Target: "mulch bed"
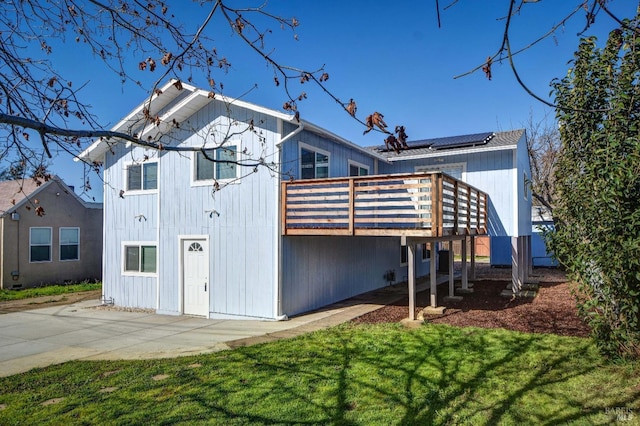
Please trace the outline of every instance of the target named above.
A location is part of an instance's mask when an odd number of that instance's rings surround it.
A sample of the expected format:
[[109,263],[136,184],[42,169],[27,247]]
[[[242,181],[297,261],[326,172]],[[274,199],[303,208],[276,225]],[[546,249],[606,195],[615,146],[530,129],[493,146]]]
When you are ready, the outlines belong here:
[[[500,294],[508,285],[511,272],[510,268],[502,269],[492,268],[487,265],[478,265],[476,270],[478,279],[475,281],[472,294],[464,295],[463,300],[459,302],[444,302],[443,298],[448,295],[448,288],[446,284],[438,286],[438,305],[447,307],[444,314],[425,316],[424,321],[430,323],[447,324],[455,326],[473,326],[487,328],[502,328],[517,331],[535,333],[551,333],[559,335],[585,337],[590,333],[585,323],[578,317],[575,298],[571,291],[573,284],[568,282],[563,272],[553,268],[542,268],[534,270],[534,279],[540,282],[538,295],[534,298],[504,298]],[[352,320],[357,323],[369,323],[398,322],[408,317],[407,308],[409,301],[406,298]],[[416,303],[416,314],[429,304],[429,291],[418,292]]]

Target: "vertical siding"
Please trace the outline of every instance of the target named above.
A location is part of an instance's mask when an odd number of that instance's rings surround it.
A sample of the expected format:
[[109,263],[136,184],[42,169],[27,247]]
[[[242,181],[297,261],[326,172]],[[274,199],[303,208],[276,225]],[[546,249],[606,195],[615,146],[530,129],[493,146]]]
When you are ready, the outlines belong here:
[[[103,290],[105,297],[112,298],[117,305],[127,307],[156,308],[157,288],[157,278],[150,276],[131,276],[123,275],[122,256],[122,245],[124,241],[140,241],[155,242],[157,238],[157,194],[125,195],[123,199],[119,195],[121,190],[125,190],[124,173],[125,165],[134,159],[141,160],[146,153],[142,148],[128,148],[123,144],[117,144],[106,154],[105,163],[104,220],[104,257]],[[139,220],[134,217],[143,214],[146,219]],[[162,165],[159,165],[159,173],[162,173]]]
[[[284,179],[288,178],[299,179],[299,142],[303,143],[330,153],[329,168],[329,177],[341,177],[349,175],[349,159],[369,167],[370,174],[374,174],[374,158],[345,145],[323,137],[305,130],[303,130],[300,134],[284,143],[282,149],[283,167]],[[285,134],[293,129],[288,124],[285,128]]]
[[[526,134],[523,134],[518,143],[518,148],[516,156],[518,179],[517,197],[518,202],[517,206],[518,228],[517,236],[531,235],[532,223],[531,217],[532,201],[532,197],[530,189],[530,184],[524,179],[531,179],[530,163],[526,141]],[[529,188],[525,195],[525,186]]]
[[[210,315],[245,316],[271,318],[275,316],[274,303],[276,283],[272,282],[277,267],[274,237],[278,221],[275,208],[279,179],[262,166],[253,174],[252,169],[240,168],[240,173],[248,176],[214,193],[213,186],[191,186],[192,154],[180,155],[164,152],[161,157],[161,171],[160,220],[160,279],[159,310],[168,313],[181,313],[180,301],[181,297],[179,259],[179,235],[200,235],[209,237],[210,263]],[[202,146],[204,135],[211,132],[212,128],[225,128],[229,120],[226,109],[216,101],[204,107],[183,124],[179,134],[183,144],[190,146]],[[264,145],[254,133],[244,132],[232,141],[241,140],[240,152],[246,148],[249,153],[259,156],[263,152],[273,160],[278,136],[275,132],[276,119],[233,107],[231,113],[233,118],[245,122],[251,119],[262,126],[262,135],[266,140]],[[242,131],[244,127],[238,126],[233,130]],[[210,215],[212,209],[220,213]]]
[[[400,239],[396,237],[283,237],[282,304],[283,313],[290,316],[318,308],[372,290],[383,287],[389,284],[384,278],[385,272],[394,269],[397,283],[407,279],[407,266],[400,266]],[[429,268],[429,262],[421,262],[421,250],[416,250],[418,276],[427,275]]]

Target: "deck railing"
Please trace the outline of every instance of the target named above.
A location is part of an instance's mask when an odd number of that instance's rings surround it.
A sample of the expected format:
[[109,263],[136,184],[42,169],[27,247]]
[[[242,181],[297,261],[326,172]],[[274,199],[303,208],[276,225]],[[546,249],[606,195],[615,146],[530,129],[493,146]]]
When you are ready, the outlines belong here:
[[439,172],[320,179],[287,181],[282,183],[281,221],[283,235],[396,235],[437,237],[452,235],[486,235],[488,195],[465,183]]

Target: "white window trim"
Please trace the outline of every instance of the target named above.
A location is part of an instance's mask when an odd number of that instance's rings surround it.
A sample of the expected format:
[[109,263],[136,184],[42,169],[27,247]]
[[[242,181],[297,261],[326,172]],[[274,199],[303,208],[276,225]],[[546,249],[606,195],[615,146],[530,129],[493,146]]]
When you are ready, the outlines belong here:
[[[160,165],[158,159],[142,161],[129,161],[124,164],[123,177],[123,187],[125,191],[125,195],[132,195],[151,194],[158,193],[160,185]],[[147,190],[143,189],[137,190],[127,190],[128,180],[128,170],[129,166],[136,165],[140,165],[142,172],[141,179],[144,180],[144,164],[148,164],[152,163],[157,163],[157,188]],[[141,184],[142,187],[142,181]]]
[[[52,227],[41,227],[35,226],[33,227],[29,227],[29,263],[51,263],[53,260],[53,234]],[[50,231],[50,236],[51,240],[49,245],[50,249],[50,258],[49,260],[41,261],[32,261],[31,258],[31,249],[32,245],[31,240],[31,230],[33,229],[49,229]]]
[[[123,241],[121,244],[121,268],[120,268],[122,276],[136,276],[153,277],[157,277],[158,275],[159,256],[158,243],[155,241]],[[151,272],[129,271],[125,271],[126,265],[126,246],[137,246],[141,248],[143,246],[156,246],[156,272],[150,273]]]
[[440,171],[446,168],[455,168],[460,167],[462,168],[461,179],[463,182],[467,182],[467,162],[460,162],[458,163],[442,163],[427,165],[415,166],[415,172],[433,172]]
[[[80,261],[80,227],[60,227],[59,230],[59,238],[58,242],[59,252],[59,261],[62,262],[69,262]],[[78,255],[77,259],[64,259],[66,260],[61,259],[62,253],[62,235],[61,235],[63,230],[68,230],[70,229],[77,229],[78,231],[78,244],[77,242],[78,250]]]
[[[205,186],[213,186],[215,182],[227,184],[240,184],[240,175],[239,171],[241,166],[237,165],[236,178],[220,179],[215,178],[215,162],[214,165],[214,178],[206,180],[196,180],[196,161],[197,151],[192,151],[190,158],[190,184],[192,187]],[[241,140],[230,140],[221,145],[207,144],[201,148],[208,150],[236,146],[236,161],[240,162],[243,157]]]
[[351,176],[350,174],[350,170],[351,166],[355,166],[359,168],[362,168],[367,170],[367,175],[370,175],[370,167],[366,165],[350,159],[348,161],[348,175]]
[[[331,178],[331,154],[330,152],[314,146],[298,141],[298,175],[299,179],[302,179],[302,155],[301,151],[304,149],[327,156],[328,165],[327,178]],[[314,168],[314,179],[316,174],[316,170]]]

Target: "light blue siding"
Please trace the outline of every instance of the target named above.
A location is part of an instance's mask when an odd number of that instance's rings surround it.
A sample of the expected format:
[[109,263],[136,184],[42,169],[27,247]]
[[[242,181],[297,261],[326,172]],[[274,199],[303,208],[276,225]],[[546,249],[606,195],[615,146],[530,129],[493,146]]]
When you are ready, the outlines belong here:
[[350,147],[310,132],[303,130],[300,134],[284,143],[282,149],[282,153],[283,165],[282,170],[285,175],[284,179],[291,177],[295,179],[300,179],[300,174],[299,147],[301,142],[307,145],[330,153],[329,166],[329,177],[340,177],[349,176],[349,160],[351,160],[369,167],[370,174],[374,174],[375,168],[375,161],[374,157]]
[[[122,265],[122,241],[158,241],[158,266],[157,277],[133,277],[122,274],[122,269],[110,268],[105,279],[105,294],[115,298],[118,305],[157,308],[160,313],[181,314],[180,236],[208,236],[210,255],[210,309],[212,317],[217,314],[269,318],[275,317],[275,279],[277,268],[277,239],[279,178],[264,167],[259,167],[255,174],[252,168],[241,168],[240,173],[247,176],[219,191],[215,192],[213,186],[192,186],[192,153],[159,152],[159,191],[155,194],[124,195],[124,199],[119,197],[119,188],[124,188],[124,164],[144,151],[137,148],[132,151],[119,144],[113,154],[108,154],[107,181],[114,190],[105,192],[106,204],[110,208],[105,214],[108,231],[105,246],[105,261],[110,265]],[[256,157],[264,156],[267,161],[279,162],[275,146],[280,137],[275,131],[277,124],[275,118],[231,106],[231,116],[238,121],[261,123],[261,135],[246,130],[244,125],[231,126],[230,131],[237,134],[230,143],[239,143],[239,148]],[[226,106],[212,101],[172,132],[172,137],[180,144],[200,147],[213,131],[228,128],[229,120]],[[142,213],[148,220],[138,221],[133,217]]]
[[106,298],[111,298],[119,306],[155,309],[157,296],[157,278],[153,276],[132,276],[123,274],[123,245],[125,241],[153,242],[157,241],[157,226],[158,222],[157,209],[157,193],[152,193],[120,197],[120,190],[126,189],[125,178],[125,166],[134,159],[141,160],[145,154],[145,150],[138,148],[129,149],[123,144],[113,145],[112,152],[107,154],[105,166],[104,219],[104,255],[103,292]]
[[531,235],[532,223],[531,215],[532,201],[531,189],[529,181],[531,178],[530,163],[526,141],[524,134],[518,143],[517,156],[518,182],[517,193],[518,201],[517,206],[518,230],[512,235],[522,236]]
[[[395,283],[407,280],[407,266],[400,266],[400,239],[396,237],[356,237],[318,236],[316,237],[284,237],[282,247],[283,258],[282,279],[282,312],[290,316],[311,310],[375,289],[389,285],[384,276],[387,271],[394,270],[396,279]],[[416,250],[417,276],[427,275],[429,270],[429,261],[423,262],[421,258],[421,250]]]

